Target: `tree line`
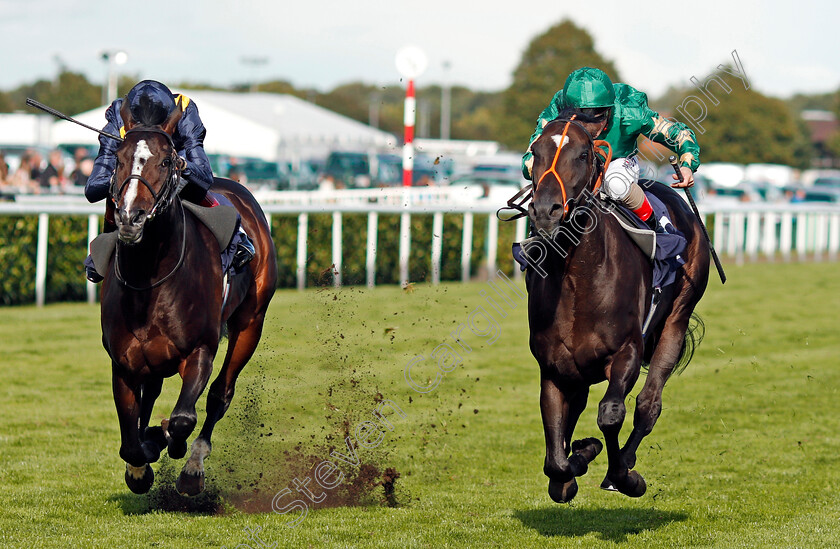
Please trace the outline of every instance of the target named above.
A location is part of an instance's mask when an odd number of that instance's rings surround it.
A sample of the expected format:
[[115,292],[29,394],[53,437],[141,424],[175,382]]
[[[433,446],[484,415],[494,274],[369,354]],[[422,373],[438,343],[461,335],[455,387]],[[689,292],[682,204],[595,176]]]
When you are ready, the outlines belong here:
[[[564,20],[533,39],[524,53],[508,88],[500,91],[476,91],[463,86],[451,88],[451,139],[494,140],[515,151],[525,149],[537,118],[572,70],[582,66],[594,66],[602,69],[616,82],[625,81],[633,86],[632,74],[624,81],[613,63],[597,52],[593,38],[587,31],[568,20]],[[708,109],[703,124],[704,132],[699,136],[703,162],[778,163],[804,168],[808,166],[813,152],[805,125],[798,113],[805,108],[830,108],[840,116],[840,91],[830,94],[798,95],[787,101],[763,95],[755,90],[733,85],[731,92],[720,98],[720,104]],[[174,88],[219,90],[241,92],[253,91],[291,94],[346,116],[400,136],[403,129],[404,88],[400,85],[378,86],[360,82],[346,83],[326,92],[311,88],[299,88],[284,79],[253,84],[242,84],[224,88],[193,82],[168,82]],[[32,97],[66,113],[74,114],[98,107],[101,102],[101,86],[90,82],[83,74],[63,68],[54,81],[42,80],[0,93],[0,113],[24,110],[25,97]],[[429,85],[417,89],[417,137],[440,137],[442,90],[440,85]],[[699,93],[694,87],[670,88],[662,97],[650,101],[652,107],[683,122],[692,122],[675,110],[690,96]],[[139,78],[125,75],[119,80],[118,93],[124,95]],[[840,132],[829,141],[828,149],[840,158]]]

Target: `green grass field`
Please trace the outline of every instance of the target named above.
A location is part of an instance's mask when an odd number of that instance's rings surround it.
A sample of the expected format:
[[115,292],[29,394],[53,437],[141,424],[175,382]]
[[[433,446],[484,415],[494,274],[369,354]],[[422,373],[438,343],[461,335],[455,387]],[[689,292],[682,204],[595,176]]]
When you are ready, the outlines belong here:
[[[637,468],[647,480],[648,492],[639,500],[599,490],[607,462],[602,453],[579,480],[580,492],[570,505],[551,503],[542,469],[544,446],[538,404],[539,370],[528,350],[524,301],[493,326],[475,315],[489,287],[484,283],[418,286],[410,293],[397,288],[284,291],[275,296],[261,347],[242,375],[230,413],[218,426],[207,467],[209,495],[185,502],[168,488],[184,460],[156,463],[157,481],[149,495],[135,496],[125,487],[107,355],[100,345],[99,308],[77,304],[1,309],[2,377],[0,384],[0,546],[9,547],[388,547],[840,547],[840,332],[840,265],[824,263],[730,265],[725,288],[714,278],[698,310],[707,324],[706,338],[686,371],[665,388],[662,418],[640,449]],[[356,503],[311,511],[294,529],[285,525],[297,512],[283,515],[269,511],[272,496],[310,473],[309,464],[330,458],[330,446],[347,453],[342,435],[367,421],[381,398],[393,400],[407,416],[386,415],[393,425],[376,449],[356,448],[360,461],[379,470],[397,469],[396,507],[385,505],[381,486],[354,492],[349,482],[359,471],[337,460],[348,482],[327,493],[326,504]],[[472,317],[479,335],[462,328],[463,364],[443,376],[435,388],[422,395],[409,387],[402,371],[413,356],[427,356]],[[576,436],[601,436],[594,419],[605,385],[594,386]],[[153,417],[154,423],[170,413],[180,383],[168,380]],[[411,370],[414,382],[427,385],[437,372],[427,361]],[[627,401],[630,419],[637,387]],[[203,422],[204,396],[198,406]]]

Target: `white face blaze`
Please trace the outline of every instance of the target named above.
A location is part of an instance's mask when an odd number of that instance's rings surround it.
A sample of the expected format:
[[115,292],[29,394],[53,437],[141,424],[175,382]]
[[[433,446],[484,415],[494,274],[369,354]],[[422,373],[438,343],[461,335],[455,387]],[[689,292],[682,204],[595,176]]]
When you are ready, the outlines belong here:
[[552,140],[554,141],[558,148],[562,147],[564,145],[569,142],[569,140],[568,136],[564,136],[560,134],[556,134],[551,136]]
[[[145,140],[140,140],[137,144],[134,155],[131,174],[140,176],[146,163],[153,155]],[[124,198],[124,210],[130,211],[134,200],[136,199],[139,186],[139,181],[132,179],[129,185]]]

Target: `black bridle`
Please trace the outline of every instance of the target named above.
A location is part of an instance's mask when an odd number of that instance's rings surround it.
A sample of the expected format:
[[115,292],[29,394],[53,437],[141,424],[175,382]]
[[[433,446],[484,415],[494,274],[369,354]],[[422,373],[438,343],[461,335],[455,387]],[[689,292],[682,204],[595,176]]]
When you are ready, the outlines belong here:
[[145,186],[151,194],[154,201],[153,206],[148,215],[146,221],[152,220],[156,214],[164,211],[170,206],[177,195],[177,191],[180,184],[180,171],[177,167],[177,153],[171,136],[161,129],[154,127],[136,127],[127,131],[126,135],[133,133],[148,132],[156,133],[165,136],[170,146],[169,152],[170,162],[166,179],[159,192],[156,192],[150,183],[140,175],[132,174],[127,177],[117,187],[116,171],[112,177],[109,192],[109,198],[118,209],[119,201],[126,187],[132,180],[136,180]]
[[186,247],[186,227],[185,210],[178,196],[178,192],[180,184],[180,171],[177,166],[177,154],[172,137],[166,132],[156,127],[138,127],[127,131],[126,135],[133,132],[151,132],[160,134],[165,136],[170,146],[169,154],[171,161],[165,182],[157,194],[149,182],[141,176],[133,174],[124,179],[118,189],[116,185],[116,172],[112,177],[109,197],[116,207],[127,184],[136,179],[148,189],[154,200],[153,206],[145,221],[147,222],[153,219],[156,214],[164,212],[173,202],[177,201],[180,207],[182,216],[182,239],[179,259],[174,268],[165,276],[153,283],[145,287],[136,287],[126,281],[120,270],[119,263],[119,257],[120,245],[116,248],[114,264],[115,275],[118,282],[129,289],[136,291],[146,291],[159,286],[171,278],[184,262]]

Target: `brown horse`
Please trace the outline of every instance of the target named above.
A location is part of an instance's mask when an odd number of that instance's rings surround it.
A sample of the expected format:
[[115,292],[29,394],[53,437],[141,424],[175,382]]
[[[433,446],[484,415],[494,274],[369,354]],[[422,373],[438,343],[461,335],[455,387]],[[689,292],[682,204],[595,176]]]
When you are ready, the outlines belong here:
[[[633,469],[640,440],[650,433],[660,413],[662,388],[680,360],[689,360],[694,348],[688,322],[707,285],[710,252],[698,220],[673,190],[658,183],[651,189],[667,206],[673,223],[685,234],[688,243],[683,256],[686,261],[673,284],[665,288],[645,338],[642,327],[651,304],[652,264],[609,213],[594,205],[604,168],[597,149],[603,142],[593,142],[586,125],[566,119],[550,122],[534,145],[534,191],[528,213],[544,253],[539,269],[529,268],[526,277],[529,302],[530,347],[541,368],[541,408],[546,444],[544,472],[549,478],[549,496],[556,502],[569,502],[578,491],[575,477],[583,475],[603,446],[596,437],[572,442],[574,427],[587,401],[590,386],[605,380],[609,383],[599,406],[597,423],[604,435],[608,456],[608,471],[601,487],[638,498],[646,491],[645,480]],[[622,448],[618,438],[626,414],[624,401],[638,379],[643,361],[649,362],[649,371],[637,399],[632,433]]]
[[[149,463],[157,460],[164,447],[173,459],[186,455],[187,439],[197,424],[195,405],[210,378],[223,327],[227,327],[229,342],[223,365],[208,394],[206,422],[191,448],[191,454],[175,485],[181,494],[194,495],[204,490],[204,459],[210,454],[212,429],[229,408],[238,374],[251,357],[259,341],[266,311],[276,286],[277,274],[276,255],[266,219],[257,202],[245,188],[232,181],[216,179],[213,189],[229,198],[240,212],[243,226],[258,250],[249,266],[233,277],[227,300],[223,307],[223,281],[219,240],[184,207],[177,193],[178,173],[176,166],[177,155],[170,138],[182,113],[178,108],[161,127],[138,127],[125,115],[127,133],[117,152],[117,166],[109,198],[115,206],[119,241],[101,287],[101,318],[104,346],[112,360],[113,392],[121,430],[120,456],[127,462],[125,480],[134,493],[146,493],[155,478]],[[159,427],[148,427],[154,403],[160,392],[164,378],[179,374],[183,382],[179,397],[170,417]]]

